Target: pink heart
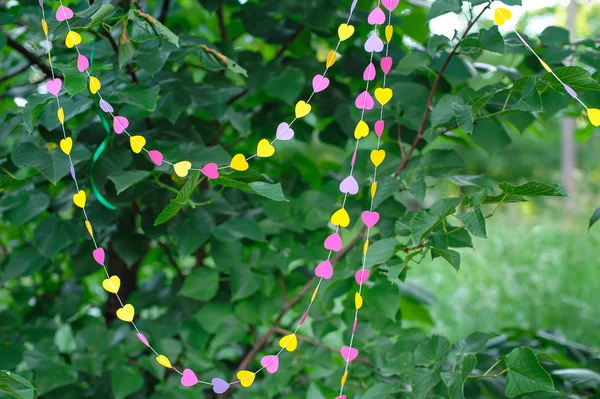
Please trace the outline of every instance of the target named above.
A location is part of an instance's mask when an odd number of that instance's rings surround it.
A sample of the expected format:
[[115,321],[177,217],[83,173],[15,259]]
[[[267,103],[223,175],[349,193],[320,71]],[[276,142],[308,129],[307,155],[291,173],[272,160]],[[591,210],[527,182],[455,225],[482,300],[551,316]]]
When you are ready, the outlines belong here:
[[210,179],[216,179],[219,177],[218,166],[216,163],[207,163],[201,170],[202,173]]
[[333,270],[332,265],[330,261],[324,261],[319,264],[315,270],[315,274],[317,277],[321,277],[325,279],[329,279],[331,278],[333,274]]
[[343,396],[339,396],[334,399],[347,399],[346,395],[341,395]]
[[307,318],[309,313],[309,310],[306,310],[299,324],[302,325],[303,325]]
[[279,365],[279,360],[278,356],[269,355],[263,357],[260,362],[263,367],[271,374],[273,374],[278,371]]
[[358,350],[355,348],[351,348],[347,346],[343,346],[341,350],[341,354],[344,359],[349,362],[355,360],[358,355]]
[[359,285],[363,285],[369,277],[370,272],[366,269],[362,269],[358,271],[357,271],[355,275],[355,279],[356,281]]
[[120,134],[129,126],[129,122],[127,118],[120,116],[115,116],[113,122],[113,127],[116,133]]
[[318,74],[313,78],[312,83],[313,89],[315,93],[316,93],[320,92],[324,90],[328,87],[330,83],[329,79],[319,74]]
[[59,6],[56,12],[56,19],[61,22],[62,22],[68,19],[71,19],[74,15],[73,11],[69,8],[62,5],[60,6]]
[[213,378],[211,382],[213,386],[213,391],[217,394],[221,394],[225,392],[229,389],[230,386],[231,385],[222,379],[218,378]]
[[357,194],[359,190],[359,186],[356,180],[353,176],[349,176],[342,180],[339,187],[341,193],[345,194],[349,194],[353,195]]
[[356,98],[355,105],[358,109],[364,109],[369,110],[373,109],[374,105],[374,101],[371,95],[366,91],[364,91]]
[[101,265],[104,265],[105,257],[105,253],[103,248],[98,248],[93,251],[93,256],[96,262]]
[[146,337],[141,333],[138,333],[137,336],[140,341],[146,346],[148,347],[150,346],[148,341]]
[[361,215],[364,224],[369,228],[373,227],[379,220],[380,216],[378,212],[363,211]]
[[363,80],[368,81],[373,81],[375,78],[376,74],[376,70],[374,64],[371,62],[366,68],[363,74]]
[[357,149],[355,149],[355,152],[354,150],[353,155],[351,161],[351,166],[354,166],[355,164],[356,159],[357,155]]
[[399,0],[383,0],[382,3],[385,8],[390,11],[394,11],[397,6],[398,6],[399,2]]
[[278,126],[276,133],[276,138],[279,140],[286,141],[292,139],[294,136],[294,132],[289,126],[286,122],[281,122]]
[[88,58],[81,54],[79,54],[77,60],[77,67],[79,71],[80,72],[84,72],[89,66],[89,62]]
[[152,150],[148,152],[148,154],[151,160],[155,165],[160,166],[162,165],[163,161],[163,155],[160,151],[156,150]]
[[386,57],[383,57],[381,60],[381,67],[384,74],[388,74],[391,69],[393,62],[393,61],[392,57],[388,57],[390,56]]
[[339,252],[342,248],[342,241],[340,235],[336,232],[328,236],[324,242],[324,245],[325,249],[330,250],[335,252]]
[[369,38],[365,43],[364,47],[366,51],[370,53],[373,52],[380,52],[383,50],[384,46],[383,41],[376,35],[378,34],[372,34]]
[[385,14],[381,8],[377,7],[376,8],[372,10],[368,17],[368,23],[372,25],[381,25],[385,23],[386,18]]
[[183,374],[181,378],[181,384],[186,387],[191,387],[197,384],[199,381],[195,373],[190,369],[185,368],[187,369],[184,369]]
[[375,132],[378,137],[381,137],[385,126],[385,124],[384,120],[379,120],[375,122],[374,126]]
[[46,87],[49,93],[50,93],[55,96],[57,96],[59,92],[62,87],[62,81],[60,78],[56,78],[52,80],[51,80],[46,83]]

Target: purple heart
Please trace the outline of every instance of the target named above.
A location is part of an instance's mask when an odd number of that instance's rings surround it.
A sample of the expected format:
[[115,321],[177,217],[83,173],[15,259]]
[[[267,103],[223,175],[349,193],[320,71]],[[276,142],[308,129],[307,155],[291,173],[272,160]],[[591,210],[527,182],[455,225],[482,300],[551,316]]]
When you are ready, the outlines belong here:
[[335,252],[339,252],[342,248],[342,241],[340,235],[336,232],[328,236],[324,242],[324,248]]
[[43,7],[43,0],[40,0],[38,1],[40,6]]
[[186,387],[191,387],[197,384],[199,381],[195,373],[190,369],[185,368],[187,369],[184,369],[183,374],[181,378],[181,384]]
[[366,68],[363,74],[363,79],[366,81],[373,81],[375,78],[376,74],[376,70],[374,64],[371,62]]
[[368,23],[372,25],[381,25],[385,23],[386,18],[385,14],[381,8],[377,7],[376,8],[372,10],[368,17]]
[[60,5],[56,12],[56,19],[61,22],[72,18],[74,14],[72,10],[69,8],[62,5]]
[[371,95],[366,91],[364,91],[356,98],[355,105],[358,109],[364,109],[369,110],[373,109],[374,105],[374,101]]
[[330,83],[329,79],[319,74],[318,74],[313,78],[312,83],[313,89],[315,93],[316,93],[320,92],[324,90],[328,87]]
[[276,132],[276,138],[279,140],[286,141],[292,139],[294,136],[294,132],[285,121],[279,124],[279,125]]
[[213,378],[211,382],[213,386],[213,391],[217,394],[221,394],[225,392],[229,389],[230,386],[231,385],[222,379],[218,378]]
[[341,182],[339,187],[340,191],[344,194],[349,194],[353,195],[357,194],[359,190],[359,186],[356,180],[353,176],[349,176],[344,179]]
[[364,47],[366,51],[370,53],[373,52],[380,52],[383,50],[384,46],[383,41],[376,35],[378,34],[372,34],[369,38],[365,43]]
[[79,54],[77,60],[77,67],[79,71],[80,72],[84,72],[89,66],[89,62],[88,58],[81,54]]
[[99,104],[101,109],[106,113],[110,113],[114,112],[114,110],[110,103],[109,103],[103,99],[100,99]]
[[381,137],[385,126],[385,124],[384,120],[379,120],[377,121],[376,121],[374,126],[376,135],[379,137]]
[[46,83],[46,87],[49,93],[50,93],[55,96],[57,96],[60,91],[62,87],[62,81],[60,78],[56,78],[52,80],[51,80]]
[[75,170],[73,164],[71,164],[70,167],[70,173],[73,180],[76,181],[76,177]]
[[324,279],[329,279],[331,278],[333,274],[333,270],[332,265],[330,261],[324,261],[319,264],[315,270],[315,275]]
[[567,92],[572,98],[577,99],[578,97],[577,93],[569,86],[565,84],[563,84],[564,87]]

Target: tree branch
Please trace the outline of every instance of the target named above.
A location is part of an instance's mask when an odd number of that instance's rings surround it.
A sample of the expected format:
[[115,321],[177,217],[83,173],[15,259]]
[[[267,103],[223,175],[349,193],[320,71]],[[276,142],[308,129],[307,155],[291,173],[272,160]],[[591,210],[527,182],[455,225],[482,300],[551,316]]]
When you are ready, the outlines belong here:
[[163,24],[165,24],[168,14],[170,6],[170,0],[163,0],[161,10],[161,12],[157,20]]
[[283,54],[289,47],[294,41],[300,33],[304,27],[304,25],[300,24],[294,32],[290,38],[290,41],[281,48],[278,52],[275,57],[275,59],[278,59],[283,56]]
[[162,248],[165,253],[166,254],[169,261],[176,270],[178,274],[182,279],[185,278],[185,277],[182,271],[178,265],[169,247],[163,243],[159,241],[158,240],[158,245]]
[[228,37],[226,26],[224,20],[223,7],[221,3],[217,8],[216,12],[218,19],[219,26],[221,37],[223,42],[227,42],[229,40]]
[[28,63],[27,64],[19,68],[14,71],[3,76],[0,76],[0,83],[2,83],[28,70],[32,65],[33,64]]
[[28,50],[22,45],[13,39],[9,35],[5,35],[8,45],[21,54],[32,64],[37,65],[50,79],[52,76],[52,71],[50,67],[42,62],[36,55]]

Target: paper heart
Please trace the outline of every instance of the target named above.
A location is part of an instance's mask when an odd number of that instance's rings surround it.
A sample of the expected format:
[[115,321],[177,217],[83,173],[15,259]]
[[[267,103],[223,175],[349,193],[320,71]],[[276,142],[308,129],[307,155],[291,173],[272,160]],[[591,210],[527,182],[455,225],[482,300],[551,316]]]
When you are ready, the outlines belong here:
[[61,124],[64,124],[64,109],[61,107],[60,107],[57,112],[57,118]]
[[372,97],[367,91],[364,91],[356,98],[355,103],[356,108],[369,110],[373,109],[374,105],[374,101]]
[[65,154],[69,155],[71,151],[73,145],[73,141],[71,137],[66,137],[68,138],[62,139],[60,140],[60,144],[59,144],[61,149]]
[[160,355],[156,357],[156,361],[161,365],[166,368],[172,368],[171,362],[170,361],[167,357],[163,355]]
[[355,294],[355,307],[358,311],[359,310],[362,308],[363,304],[363,299],[361,295],[357,292]]
[[180,381],[183,386],[187,387],[191,387],[197,384],[199,381],[195,373],[190,369],[185,368],[187,369],[184,369],[183,374]]
[[267,139],[261,139],[257,145],[257,149],[256,156],[261,157],[265,158],[270,157],[275,153],[275,149]]
[[261,359],[260,364],[271,374],[273,374],[278,371],[279,365],[279,360],[278,356],[270,355],[266,356],[265,356]]
[[312,81],[312,86],[315,93],[317,93],[327,89],[330,83],[330,79],[323,76],[323,75],[318,74],[316,75],[315,75]]
[[150,347],[149,343],[147,339],[144,334],[140,333],[137,333],[137,336],[138,338],[145,346]]
[[592,108],[587,109],[587,114],[590,121],[593,125],[597,127],[600,126],[600,109]]
[[95,77],[91,76],[89,79],[89,89],[91,93],[91,94],[95,94],[100,90],[101,86],[100,80]]
[[240,370],[236,375],[239,380],[240,380],[240,384],[244,387],[250,387],[253,383],[255,379],[255,373],[247,370]]
[[231,168],[237,171],[244,171],[248,169],[249,165],[244,155],[242,154],[236,154],[232,159],[230,165]]
[[113,120],[113,128],[117,134],[121,134],[129,125],[129,123],[128,119],[122,116],[115,116]]
[[388,43],[391,42],[392,37],[393,35],[394,29],[392,25],[388,25],[385,29],[385,36]]
[[376,70],[374,64],[371,62],[366,68],[364,71],[363,76],[363,80],[368,81],[372,81],[375,79],[376,75]]
[[216,394],[220,394],[225,393],[229,388],[230,386],[231,385],[222,379],[218,378],[213,378],[211,382],[213,386],[213,390]]
[[501,26],[505,23],[512,18],[512,13],[509,9],[500,7],[495,10],[494,15],[494,21],[497,25]]
[[332,265],[330,261],[323,261],[316,267],[315,271],[315,275],[324,279],[329,279],[331,278],[333,274],[333,270]]
[[361,218],[364,224],[369,228],[373,227],[379,221],[380,217],[379,213],[374,211],[373,212],[369,211],[365,211],[361,213]]
[[62,81],[60,78],[56,78],[47,82],[46,83],[46,88],[48,92],[55,96],[57,96],[60,91],[62,87]]
[[73,201],[75,205],[83,209],[85,207],[86,201],[86,193],[82,190],[79,191],[79,192],[73,195]]
[[348,212],[343,208],[341,208],[332,215],[331,219],[331,223],[336,226],[344,227],[344,228],[349,226],[350,222],[350,218]]
[[89,62],[88,58],[81,54],[79,54],[77,60],[77,67],[79,71],[80,72],[84,72],[89,66]]
[[294,136],[294,132],[289,126],[286,122],[281,122],[278,126],[276,133],[276,138],[279,140],[286,141],[292,139]]
[[41,22],[42,28],[44,32],[45,35],[48,36],[48,25],[46,21],[44,20],[46,19],[42,19]]
[[115,294],[119,291],[121,283],[120,278],[117,276],[110,276],[112,277],[106,279],[102,281],[102,286],[107,292]]
[[338,27],[338,36],[340,40],[340,41],[344,41],[351,37],[354,34],[355,30],[354,26],[350,25],[345,25],[347,24],[343,23]]
[[382,0],[382,3],[385,8],[391,12],[395,10],[399,3],[399,0]]
[[366,269],[362,270],[360,270],[355,273],[355,278],[356,282],[360,285],[363,285],[365,281],[366,282],[369,277],[370,271]]
[[298,345],[296,334],[288,334],[290,335],[286,335],[279,340],[279,346],[283,349],[287,350],[288,352],[292,352],[296,350]]
[[57,10],[55,15],[56,19],[60,22],[62,22],[68,19],[71,19],[74,15],[73,11],[69,8],[62,5],[60,5]]
[[575,90],[570,87],[569,85],[565,84],[563,84],[564,87],[567,92],[572,98],[577,99],[578,97],[578,95]]
[[103,248],[98,248],[93,251],[93,257],[96,262],[101,265],[104,265],[105,257],[105,252]]
[[364,137],[368,136],[370,130],[368,125],[364,120],[360,120],[362,121],[359,121],[354,131],[354,136],[357,140]]
[[329,68],[332,66],[333,66],[337,59],[337,53],[333,50],[331,50],[328,54],[328,55],[326,59],[326,67]]
[[72,179],[76,181],[76,177],[75,170],[73,164],[70,164],[70,172]]
[[375,52],[380,52],[384,49],[384,45],[382,41],[376,34],[372,34],[367,40],[365,43],[364,48],[368,53]]
[[326,238],[324,242],[324,248],[335,252],[339,252],[342,248],[342,241],[340,235],[336,232]]
[[388,74],[391,69],[392,65],[393,65],[393,61],[392,57],[388,56],[389,57],[384,57],[382,58],[380,63],[382,71],[385,73],[383,74]]
[[376,8],[372,10],[368,17],[368,23],[371,25],[383,25],[385,22],[386,18],[385,14],[381,8],[377,7]]
[[219,176],[218,165],[215,163],[207,163],[201,170],[202,173],[210,179],[217,179]]
[[92,236],[93,238],[93,231],[91,223],[87,220],[85,220],[85,225],[87,230],[91,237]]
[[356,180],[353,176],[349,176],[342,180],[339,186],[341,193],[345,194],[349,194],[353,195],[357,194],[359,190],[359,186],[357,181]]
[[192,164],[188,161],[181,161],[173,165],[174,170],[177,176],[182,177],[182,178],[187,176],[190,168],[191,168]]
[[384,106],[391,100],[393,96],[393,92],[392,89],[388,88],[377,88],[375,91],[375,96],[378,102],[383,106]]
[[81,43],[81,37],[79,33],[73,31],[69,31],[66,36],[65,40],[65,44],[68,48],[72,48],[77,45]]
[[375,122],[374,126],[375,132],[378,137],[381,137],[384,129],[385,128],[385,124],[384,120],[379,120]]
[[162,165],[163,161],[163,155],[160,151],[156,150],[150,150],[148,153],[149,156],[151,160],[155,165],[160,166]]
[[347,396],[346,395],[342,395],[335,398],[336,399],[347,399]]
[[135,310],[133,306],[129,304],[126,304],[121,308],[117,310],[116,314],[119,319],[125,322],[129,322],[133,321],[135,313]]
[[307,115],[311,112],[311,105],[306,103],[305,101],[300,101],[296,104],[295,109],[295,114],[296,118],[301,118]]
[[[100,99],[99,104],[101,109],[106,113],[112,113],[114,110],[110,103],[109,103],[103,99]],[[115,118],[117,118],[116,116]]]
[[347,346],[343,346],[340,352],[342,356],[345,360],[349,362],[355,360],[358,355],[358,350],[355,348],[351,348]]
[[133,152],[137,154],[138,153],[140,153],[146,144],[146,140],[143,136],[139,135],[135,135],[137,136],[131,136],[130,139],[130,146]]
[[385,158],[386,152],[385,154],[385,150],[380,149],[382,150],[372,150],[371,155],[370,153],[370,158],[373,164],[377,167],[382,163]]

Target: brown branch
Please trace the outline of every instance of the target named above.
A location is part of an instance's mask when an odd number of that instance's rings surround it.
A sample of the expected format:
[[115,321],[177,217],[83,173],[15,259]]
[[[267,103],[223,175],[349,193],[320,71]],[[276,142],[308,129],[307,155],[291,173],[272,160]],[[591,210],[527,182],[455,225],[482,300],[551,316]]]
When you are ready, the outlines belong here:
[[402,126],[400,123],[397,125],[397,129],[398,141],[402,157],[404,158],[406,155],[402,140]]
[[227,62],[227,57],[221,53],[205,45],[201,45],[201,49],[202,48],[209,53],[213,54],[218,59],[224,64],[228,63]]
[[163,0],[162,6],[161,8],[161,12],[157,20],[163,24],[165,24],[168,14],[170,6],[170,0]]
[[50,78],[52,77],[52,71],[50,67],[42,62],[40,58],[39,58],[33,53],[28,50],[22,45],[13,39],[8,35],[4,34],[8,45],[21,54],[32,64],[37,65],[42,71],[45,74]]
[[279,50],[275,57],[275,59],[279,59],[294,41],[300,33],[304,27],[304,25],[300,24],[294,32],[290,38],[290,41],[286,44]]
[[28,70],[28,69],[33,65],[29,63],[19,68],[13,72],[7,74],[3,76],[0,76],[0,83],[2,83],[13,78],[14,77]]
[[165,244],[159,241],[158,240],[158,245],[162,248],[165,253],[166,254],[169,261],[176,270],[178,274],[182,279],[185,278],[185,277],[182,271],[178,265],[174,257],[170,248]]
[[218,19],[219,27],[221,35],[222,41],[227,42],[228,40],[228,36],[226,26],[224,20],[223,7],[221,3],[217,8],[216,12]]
[[229,106],[243,97],[249,93],[248,89],[245,89],[233,97],[229,100],[228,99],[227,105]]

